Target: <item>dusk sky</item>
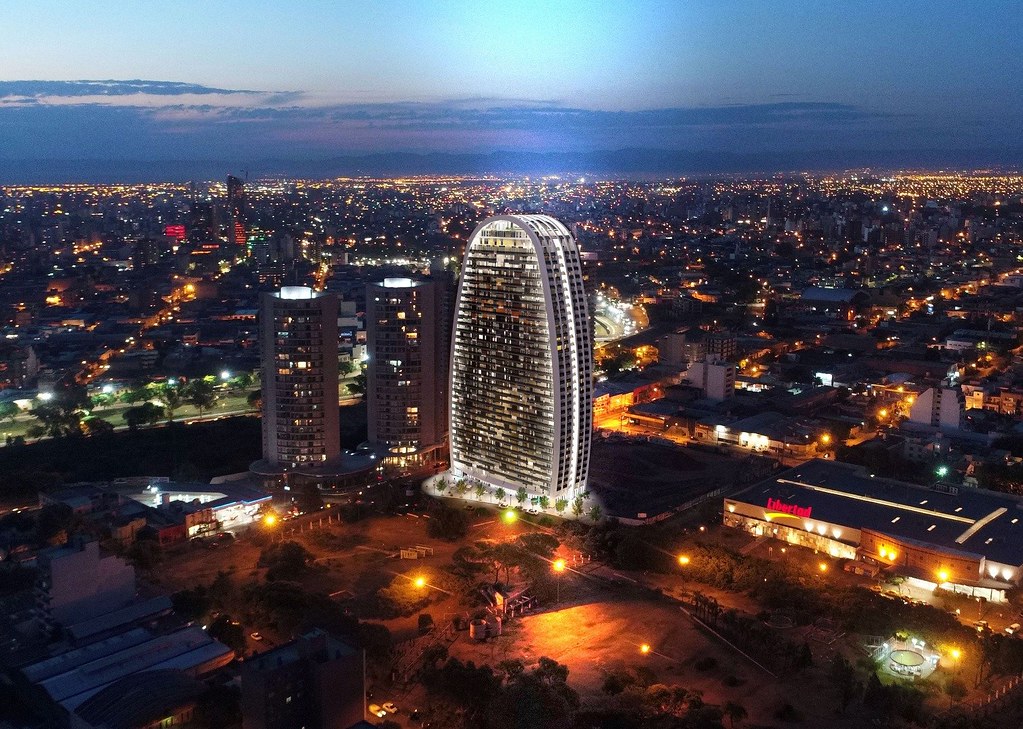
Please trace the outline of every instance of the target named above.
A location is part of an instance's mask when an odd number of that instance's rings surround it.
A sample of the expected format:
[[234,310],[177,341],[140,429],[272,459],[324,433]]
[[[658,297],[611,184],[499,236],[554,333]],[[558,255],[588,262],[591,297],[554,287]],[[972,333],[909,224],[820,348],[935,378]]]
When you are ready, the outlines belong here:
[[1019,162],[1023,124],[1023,11],[1019,2],[766,0],[491,2],[482,1],[418,2],[116,2],[16,1],[5,3],[0,37],[0,159],[308,159],[373,152],[580,152],[637,148],[709,153],[796,155],[825,151],[987,150]]

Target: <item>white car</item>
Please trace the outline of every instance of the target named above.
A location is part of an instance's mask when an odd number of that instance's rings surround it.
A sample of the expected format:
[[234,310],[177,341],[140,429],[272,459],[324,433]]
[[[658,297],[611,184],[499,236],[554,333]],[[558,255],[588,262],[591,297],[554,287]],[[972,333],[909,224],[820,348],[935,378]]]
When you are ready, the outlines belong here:
[[1005,628],[1005,632],[1008,634],[1013,635],[1020,631],[1021,626],[1020,623],[1014,623]]
[[398,713],[398,707],[392,702],[385,702],[381,707],[388,713]]
[[387,717],[387,712],[378,705],[376,704],[370,704],[368,708],[369,712],[379,718]]

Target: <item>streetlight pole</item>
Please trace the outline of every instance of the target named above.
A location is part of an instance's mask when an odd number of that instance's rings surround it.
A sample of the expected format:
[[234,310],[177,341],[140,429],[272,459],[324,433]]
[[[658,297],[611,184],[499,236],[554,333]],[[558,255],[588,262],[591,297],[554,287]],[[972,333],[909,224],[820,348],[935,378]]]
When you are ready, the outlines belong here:
[[678,557],[678,562],[681,568],[681,583],[683,599],[684,600],[686,595],[685,588],[685,568],[690,564],[690,556],[683,554]]
[[556,603],[560,605],[560,587],[561,575],[566,569],[566,564],[565,560],[559,558],[552,563],[552,568],[556,576]]

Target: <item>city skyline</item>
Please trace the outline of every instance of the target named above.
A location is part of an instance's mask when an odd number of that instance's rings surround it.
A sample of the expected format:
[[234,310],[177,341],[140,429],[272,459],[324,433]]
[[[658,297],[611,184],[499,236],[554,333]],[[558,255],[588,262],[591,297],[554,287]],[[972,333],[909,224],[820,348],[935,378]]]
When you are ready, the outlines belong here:
[[[0,38],[0,121],[7,143],[0,155],[0,181],[18,182],[32,170],[25,160],[93,160],[91,166],[51,169],[53,180],[102,178],[116,161],[189,163],[166,169],[167,178],[202,176],[204,163],[268,174],[325,176],[362,169],[368,172],[480,172],[703,172],[837,168],[858,165],[927,166],[1015,165],[1023,159],[1016,133],[1023,110],[1019,20],[1010,3],[988,3],[983,12],[951,3],[863,3],[854,14],[839,4],[790,3],[776,8],[748,2],[667,4],[647,2],[621,8],[525,3],[512,10],[454,4],[358,8],[323,5],[289,16],[266,4],[181,7],[177,14],[116,5],[78,10],[50,4],[15,5]],[[668,150],[680,155],[658,169],[637,152],[602,162],[594,153],[621,150]],[[484,159],[375,159],[366,155],[483,155]],[[235,40],[233,45],[210,44],[207,29]],[[137,176],[157,178],[155,166]]]

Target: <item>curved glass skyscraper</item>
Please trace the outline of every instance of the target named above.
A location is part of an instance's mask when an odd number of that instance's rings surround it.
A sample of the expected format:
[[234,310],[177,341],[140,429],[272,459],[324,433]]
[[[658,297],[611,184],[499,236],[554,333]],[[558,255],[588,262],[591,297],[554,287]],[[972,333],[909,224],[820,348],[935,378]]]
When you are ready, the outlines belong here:
[[589,463],[592,416],[592,335],[578,247],[568,230],[558,221],[542,214],[489,217],[476,228],[467,245],[459,287],[452,340],[450,433],[451,471],[456,478],[466,476],[513,492],[524,486],[530,494],[570,499],[585,490]]

